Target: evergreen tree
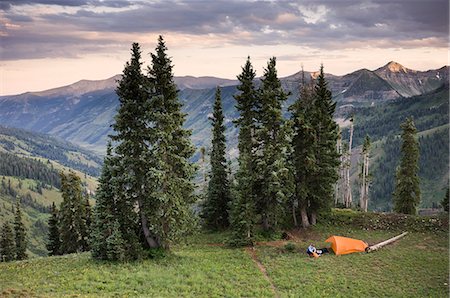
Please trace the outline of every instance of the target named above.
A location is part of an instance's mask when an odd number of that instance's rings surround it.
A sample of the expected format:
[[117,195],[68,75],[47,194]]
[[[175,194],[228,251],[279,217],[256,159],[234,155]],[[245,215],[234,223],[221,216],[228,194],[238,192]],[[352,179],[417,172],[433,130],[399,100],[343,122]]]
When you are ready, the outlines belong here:
[[334,186],[338,178],[337,170],[339,165],[339,157],[336,146],[338,135],[338,126],[333,119],[333,115],[335,110],[336,104],[332,99],[332,95],[324,76],[323,67],[321,65],[319,76],[317,77],[314,89],[314,99],[315,111],[312,117],[312,124],[315,130],[316,144],[316,156],[315,160],[316,166],[316,170],[312,178],[314,181],[310,193],[310,218],[313,225],[316,223],[317,213],[321,210],[329,210],[333,201],[333,194]]
[[[122,238],[122,230],[128,232],[125,227],[121,226],[119,222],[119,214],[120,210],[117,209],[117,200],[119,197],[116,193],[117,179],[114,177],[117,176],[117,158],[112,156],[112,147],[109,141],[107,148],[107,153],[103,165],[102,173],[99,179],[99,185],[95,196],[96,200],[96,203],[93,209],[92,229],[91,238],[91,251],[94,258],[99,259],[108,259],[108,240],[111,236],[118,223],[119,227],[119,231],[115,231],[117,236],[119,232]],[[124,242],[124,247],[120,248],[117,244],[114,247],[118,250],[117,254],[120,255],[122,251],[130,250],[134,253],[136,249],[139,245],[136,238],[134,245],[127,245]],[[112,255],[111,244],[109,250],[109,255]],[[127,258],[130,258],[127,254]]]
[[48,238],[49,238],[48,242],[46,246],[50,256],[57,255],[61,254],[60,253],[60,249],[61,243],[59,230],[58,211],[54,202],[52,204],[51,211],[51,215],[48,222],[49,231]]
[[28,258],[26,251],[27,247],[26,233],[26,229],[24,224],[22,221],[22,214],[20,204],[20,202],[17,202],[16,206],[16,210],[14,223],[15,241],[15,259],[18,260],[23,260]]
[[450,189],[448,188],[447,188],[445,196],[442,201],[441,204],[444,210],[444,211],[449,212],[449,193]]
[[85,219],[85,207],[82,195],[81,182],[80,178],[73,172],[69,171],[68,176],[61,172],[61,189],[63,200],[61,204],[59,215],[61,244],[61,253],[64,254],[79,252],[88,250],[88,232]]
[[195,165],[188,160],[194,155],[195,149],[190,140],[191,132],[183,128],[186,115],[181,110],[181,106],[173,76],[171,59],[166,55],[167,48],[162,37],[160,35],[155,54],[151,54],[152,58],[152,65],[149,69],[148,77],[152,87],[150,103],[150,117],[152,121],[151,144],[153,144],[150,158],[151,162],[146,183],[151,190],[151,195],[143,206],[150,223],[150,233],[156,236],[156,242],[158,246],[168,249],[171,243],[192,230],[195,218],[190,207],[195,202],[193,178],[196,170]]
[[211,165],[211,175],[208,186],[207,198],[203,208],[203,212],[202,217],[204,218],[206,226],[212,229],[219,229],[228,227],[229,223],[228,218],[228,211],[230,199],[229,183],[227,174],[226,151],[226,145],[224,119],[222,108],[220,87],[217,87],[213,112],[212,123],[212,142]]
[[276,58],[272,57],[269,61],[263,77],[259,94],[260,98],[260,110],[257,116],[258,121],[257,138],[258,143],[256,152],[257,160],[256,174],[258,178],[257,184],[261,186],[261,192],[257,198],[257,212],[261,217],[263,230],[268,230],[276,227],[283,207],[289,195],[289,188],[286,187],[288,180],[288,170],[286,164],[286,137],[284,124],[284,120],[282,114],[282,103],[287,100],[288,93],[284,92],[282,88],[281,83],[277,76],[276,65]]
[[237,88],[240,93],[234,96],[237,103],[236,108],[239,113],[239,118],[234,122],[239,128],[238,144],[239,154],[238,160],[239,164],[239,168],[236,174],[233,199],[230,210],[230,224],[232,231],[232,235],[230,241],[230,245],[238,246],[249,245],[253,244],[255,217],[255,194],[257,190],[255,183],[255,160],[253,152],[256,126],[255,120],[259,105],[255,87],[253,81],[256,74],[248,57],[245,65],[242,69],[242,73],[237,76],[240,83]]
[[417,139],[417,131],[412,117],[407,119],[401,124],[402,132],[401,160],[396,175],[396,187],[394,193],[394,211],[399,213],[410,214],[416,214],[417,210],[416,209],[420,201],[420,186],[419,188],[420,179],[418,174],[419,170],[419,143]]
[[293,195],[292,206],[294,222],[296,222],[296,214],[295,207],[298,206],[300,213],[301,220],[303,228],[307,228],[310,225],[307,212],[314,174],[316,170],[316,139],[315,130],[312,124],[315,113],[314,111],[313,90],[312,85],[307,85],[304,78],[304,74],[302,72],[302,81],[299,94],[299,98],[290,106],[291,116],[292,135],[291,142],[292,151],[289,159],[294,179],[294,183],[295,187]]
[[108,260],[117,261],[122,261],[126,259],[126,254],[124,249],[125,245],[124,240],[120,231],[120,224],[116,221],[115,221],[112,227],[111,233],[106,240],[106,255]]
[[[120,211],[113,213],[114,218],[119,222],[121,234],[126,244],[127,259],[135,259],[139,257],[142,251],[139,241],[139,231],[143,229],[147,246],[157,246],[154,235],[150,235],[147,218],[144,212],[143,202],[150,196],[151,190],[145,180],[150,166],[150,150],[148,144],[152,143],[150,135],[152,129],[151,125],[149,100],[150,85],[148,80],[142,72],[141,52],[139,44],[133,43],[131,51],[131,60],[125,66],[122,78],[119,82],[116,92],[119,98],[120,104],[113,127],[115,134],[110,138],[117,143],[113,156],[114,166],[111,170],[112,177],[110,182],[113,191],[115,204],[110,207]],[[111,229],[114,222],[113,220],[104,228]],[[106,240],[112,230],[110,230],[103,234]]]
[[9,222],[4,222],[2,229],[2,232],[0,242],[0,260],[4,262],[12,261],[15,257],[14,236]]

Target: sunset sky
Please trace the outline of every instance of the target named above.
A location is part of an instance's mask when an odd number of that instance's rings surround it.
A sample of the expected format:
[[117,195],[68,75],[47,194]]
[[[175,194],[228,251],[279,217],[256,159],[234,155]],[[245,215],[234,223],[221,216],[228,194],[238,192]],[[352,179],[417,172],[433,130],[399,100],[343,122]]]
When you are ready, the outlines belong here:
[[0,95],[42,90],[69,84],[82,79],[105,79],[122,72],[125,62],[130,59],[131,42],[140,42],[145,63],[149,60],[148,52],[154,51],[158,34],[164,35],[174,66],[175,75],[213,76],[234,79],[245,62],[246,57],[250,55],[257,74],[261,75],[268,59],[276,55],[279,76],[286,76],[299,71],[302,65],[309,71],[317,70],[322,62],[326,72],[338,75],[345,74],[361,68],[375,69],[393,60],[411,69],[422,70],[433,69],[448,65],[449,19],[449,0],[429,0],[307,1],[189,1],[185,0],[159,1],[125,0],[0,0]]

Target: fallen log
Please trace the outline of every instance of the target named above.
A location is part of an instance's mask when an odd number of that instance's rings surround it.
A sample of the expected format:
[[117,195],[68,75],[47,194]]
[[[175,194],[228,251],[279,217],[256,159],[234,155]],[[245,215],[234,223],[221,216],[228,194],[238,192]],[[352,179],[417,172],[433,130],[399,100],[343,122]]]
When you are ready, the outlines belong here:
[[377,250],[384,246],[385,246],[403,237],[407,234],[409,233],[407,232],[405,232],[399,235],[382,242],[379,243],[368,247],[366,250],[368,252],[376,251]]

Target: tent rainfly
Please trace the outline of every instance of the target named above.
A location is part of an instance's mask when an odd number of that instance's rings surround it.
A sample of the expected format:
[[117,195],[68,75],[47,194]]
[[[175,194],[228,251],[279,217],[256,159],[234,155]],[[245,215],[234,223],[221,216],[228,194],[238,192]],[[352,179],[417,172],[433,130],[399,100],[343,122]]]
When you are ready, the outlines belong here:
[[325,240],[325,242],[331,243],[331,247],[336,255],[341,255],[348,254],[356,252],[365,252],[367,247],[368,249],[368,245],[365,241],[345,237],[339,236],[332,236]]

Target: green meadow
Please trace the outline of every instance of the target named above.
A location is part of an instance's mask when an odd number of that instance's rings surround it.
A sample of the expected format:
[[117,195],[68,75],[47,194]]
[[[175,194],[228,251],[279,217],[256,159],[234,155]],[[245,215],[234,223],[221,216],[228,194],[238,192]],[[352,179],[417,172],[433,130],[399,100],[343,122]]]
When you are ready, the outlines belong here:
[[340,235],[364,240],[372,245],[397,235],[400,231],[370,230],[348,226],[337,227],[320,225],[311,229],[294,231],[289,240],[259,242],[254,249],[244,248],[228,248],[222,244],[228,236],[224,233],[209,234],[203,233],[190,237],[185,244],[173,247],[171,253],[164,257],[126,263],[101,262],[93,260],[89,253],[75,254],[56,257],[44,257],[9,263],[0,263],[0,297],[6,297],[449,297],[449,242],[448,231],[411,232],[405,237],[375,252],[337,256],[331,253],[316,259],[307,256],[305,250],[312,241],[317,247],[328,246],[324,241],[329,235]]

